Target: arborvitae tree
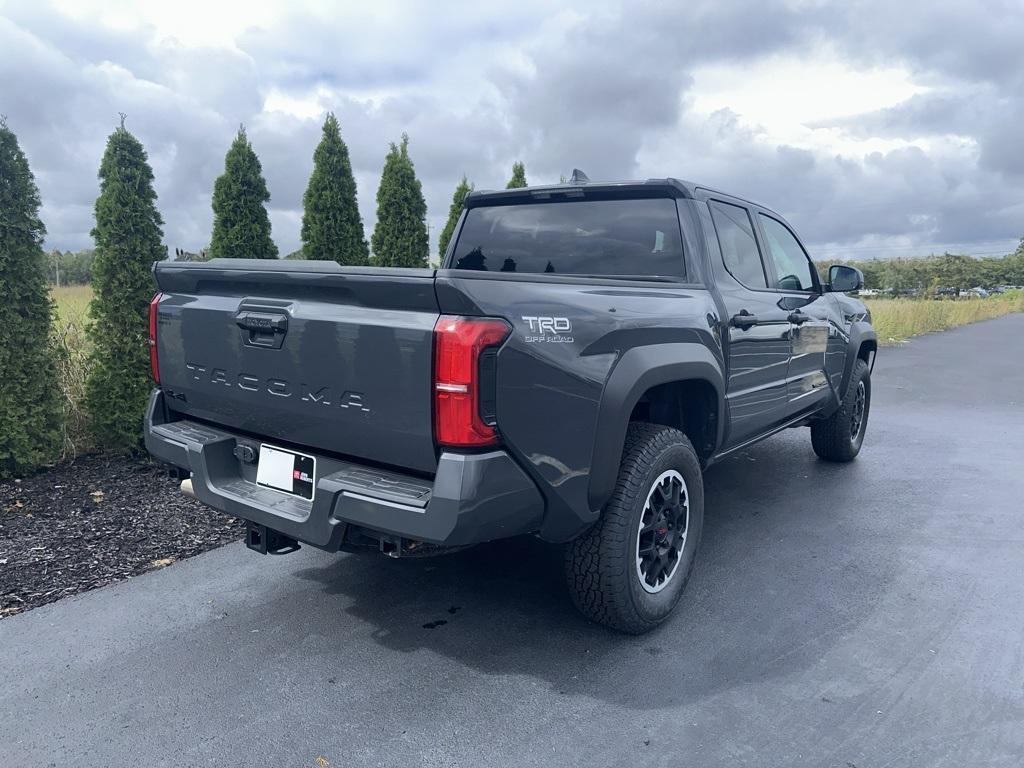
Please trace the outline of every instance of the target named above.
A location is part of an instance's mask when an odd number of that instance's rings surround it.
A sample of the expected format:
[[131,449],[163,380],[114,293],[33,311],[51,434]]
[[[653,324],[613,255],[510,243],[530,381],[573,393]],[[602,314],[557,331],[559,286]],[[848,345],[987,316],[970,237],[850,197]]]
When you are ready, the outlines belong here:
[[469,183],[464,174],[455,190],[449,212],[448,219],[440,235],[439,242],[439,256],[443,259],[458,220],[463,208],[466,197],[473,189],[473,185]]
[[240,128],[225,158],[225,172],[216,180],[212,201],[214,224],[210,250],[211,258],[277,258],[278,250],[271,238],[271,224],[264,204],[269,201],[270,197],[259,160],[247,138],[244,126]]
[[85,386],[85,402],[91,434],[99,446],[115,451],[128,452],[138,450],[142,433],[144,409],[151,387],[148,347],[148,305],[154,293],[151,271],[153,263],[166,258],[167,252],[162,242],[162,219],[157,209],[152,173],[144,147],[122,124],[109,137],[99,171],[100,194],[95,203],[95,226],[91,233],[97,247],[93,268],[93,298],[90,304],[92,349],[90,370]]
[[525,165],[521,162],[517,161],[513,163],[512,171],[512,175],[506,187],[508,189],[522,188],[528,186],[525,174]]
[[408,136],[403,134],[400,147],[392,143],[386,158],[380,185],[377,194],[377,224],[372,236],[372,247],[375,266],[422,267],[427,265],[429,252],[428,235],[425,223],[426,205],[419,180],[415,176],[414,166],[408,154]]
[[329,112],[323,126],[322,138],[314,154],[314,167],[303,199],[304,211],[301,232],[304,258],[314,260],[334,260],[343,265],[359,266],[368,264],[368,247],[357,203],[357,191],[347,147],[341,138],[339,124],[335,116]]
[[0,117],[0,478],[22,474],[55,459],[59,453],[61,438],[61,405],[55,351],[51,334],[52,305],[46,281],[46,258],[42,246],[45,228],[39,217],[40,198],[32,173],[15,135]]

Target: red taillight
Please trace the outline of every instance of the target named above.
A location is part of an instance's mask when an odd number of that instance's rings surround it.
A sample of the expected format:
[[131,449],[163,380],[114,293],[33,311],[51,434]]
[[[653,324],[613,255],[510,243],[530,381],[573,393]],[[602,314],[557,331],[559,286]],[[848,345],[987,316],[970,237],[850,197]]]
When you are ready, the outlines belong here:
[[148,343],[150,351],[151,372],[154,380],[158,385],[160,383],[157,341],[158,306],[163,294],[158,292],[151,301],[149,307],[149,336]]
[[434,400],[435,436],[438,444],[453,447],[472,447],[490,445],[498,440],[494,427],[484,422],[480,414],[480,354],[487,348],[500,344],[510,332],[510,326],[501,319],[461,317],[441,315],[435,325],[435,355]]

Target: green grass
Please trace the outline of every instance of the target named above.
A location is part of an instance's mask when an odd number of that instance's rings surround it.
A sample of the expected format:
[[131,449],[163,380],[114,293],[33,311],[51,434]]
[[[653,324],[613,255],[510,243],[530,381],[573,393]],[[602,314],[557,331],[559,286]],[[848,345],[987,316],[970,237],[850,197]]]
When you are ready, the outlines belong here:
[[914,336],[948,329],[1024,310],[1024,291],[1016,291],[981,299],[938,300],[928,299],[864,299],[872,314],[872,321],[881,344],[898,344]]
[[88,437],[86,419],[83,405],[85,380],[88,368],[88,356],[90,345],[87,331],[88,319],[88,308],[92,295],[91,286],[69,286],[50,289],[57,309],[54,318],[55,339],[57,343],[59,372],[64,409],[63,457],[67,458],[86,452],[92,447]]
[[51,288],[51,295],[56,303],[58,324],[69,322],[84,322],[87,318],[88,306],[92,296],[91,285],[75,285],[56,288]]

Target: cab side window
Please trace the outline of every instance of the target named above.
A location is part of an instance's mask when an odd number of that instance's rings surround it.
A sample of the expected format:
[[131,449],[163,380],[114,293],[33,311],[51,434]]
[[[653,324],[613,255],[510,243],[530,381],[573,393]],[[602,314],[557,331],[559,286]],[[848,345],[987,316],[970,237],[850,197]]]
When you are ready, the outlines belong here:
[[726,268],[735,279],[748,288],[763,289],[768,287],[766,276],[754,233],[752,221],[748,211],[742,207],[717,201],[708,202],[717,233],[723,260]]
[[813,267],[807,255],[790,230],[780,222],[764,214],[759,214],[770,254],[774,262],[777,276],[776,288],[783,290],[810,291],[817,290],[813,274]]

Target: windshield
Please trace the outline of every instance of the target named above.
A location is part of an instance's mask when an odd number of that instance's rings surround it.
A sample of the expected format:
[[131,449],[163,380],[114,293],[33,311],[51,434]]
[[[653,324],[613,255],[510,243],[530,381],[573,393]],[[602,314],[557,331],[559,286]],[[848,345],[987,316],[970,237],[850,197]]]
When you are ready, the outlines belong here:
[[674,199],[654,199],[561,201],[472,208],[468,210],[456,246],[451,266],[456,269],[522,273],[543,273],[589,275],[624,275],[686,277],[678,218]]

